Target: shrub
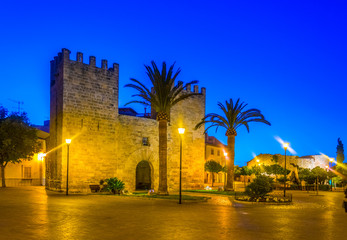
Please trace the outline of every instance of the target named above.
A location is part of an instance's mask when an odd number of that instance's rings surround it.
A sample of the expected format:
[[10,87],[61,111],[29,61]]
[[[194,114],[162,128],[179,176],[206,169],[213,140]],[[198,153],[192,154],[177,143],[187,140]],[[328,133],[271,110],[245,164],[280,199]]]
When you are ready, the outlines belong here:
[[107,184],[106,188],[108,188],[106,189],[114,194],[120,194],[120,193],[124,188],[125,185],[123,181],[120,180],[115,177],[113,178],[105,179],[105,181]]
[[272,191],[272,179],[266,176],[260,175],[255,179],[255,180],[246,187],[246,189],[245,193],[252,198],[264,198],[265,195]]

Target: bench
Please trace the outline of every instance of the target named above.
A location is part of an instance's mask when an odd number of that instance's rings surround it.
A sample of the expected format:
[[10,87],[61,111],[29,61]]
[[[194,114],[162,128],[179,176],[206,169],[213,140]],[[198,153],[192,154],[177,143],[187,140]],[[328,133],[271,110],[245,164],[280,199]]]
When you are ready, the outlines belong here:
[[100,185],[89,185],[89,186],[91,190],[91,192],[95,192],[93,193],[98,192],[100,191]]

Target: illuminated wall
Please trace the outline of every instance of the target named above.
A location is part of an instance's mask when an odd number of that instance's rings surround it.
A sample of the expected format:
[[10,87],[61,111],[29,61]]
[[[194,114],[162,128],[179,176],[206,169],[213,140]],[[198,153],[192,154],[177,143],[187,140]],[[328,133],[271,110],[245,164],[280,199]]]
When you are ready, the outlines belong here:
[[[101,179],[112,177],[117,177],[124,181],[127,189],[134,190],[136,183],[136,166],[140,161],[145,160],[149,162],[152,168],[152,187],[157,191],[158,183],[158,123],[153,119],[143,118],[118,114],[119,65],[114,63],[110,69],[106,60],[101,60],[101,68],[97,67],[95,57],[89,57],[89,64],[83,63],[83,53],[77,53],[76,61],[70,59],[70,51],[64,48],[51,63],[51,105],[50,146],[51,152],[47,158],[47,188],[55,190],[64,190],[66,183],[67,147],[64,143],[66,138],[73,138],[70,147],[70,164],[69,185],[72,192],[89,192],[89,184],[98,184]],[[171,113],[171,120],[168,127],[168,182],[169,190],[178,189],[179,159],[179,136],[176,128],[184,126],[186,130],[183,141],[183,188],[195,188],[203,186],[204,171],[204,141],[203,128],[194,131],[195,124],[202,119],[205,113],[205,89],[196,87],[185,91],[201,92],[201,95],[195,96],[176,106]],[[144,146],[142,138],[148,138],[149,144]]]

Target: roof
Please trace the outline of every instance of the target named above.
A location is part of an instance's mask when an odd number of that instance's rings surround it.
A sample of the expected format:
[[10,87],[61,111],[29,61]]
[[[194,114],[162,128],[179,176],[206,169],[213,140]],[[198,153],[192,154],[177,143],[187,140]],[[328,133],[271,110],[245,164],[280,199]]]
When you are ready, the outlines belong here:
[[46,120],[45,122],[44,120],[44,125],[32,125],[33,127],[41,131],[48,133],[48,137],[49,136],[50,128],[50,120]]
[[130,108],[119,108],[118,113],[119,111],[119,114],[132,116],[136,116],[138,114],[134,109]]
[[219,147],[226,147],[226,145],[225,145],[219,141],[216,137],[212,136],[208,136],[207,132],[205,135],[205,144],[211,145]]

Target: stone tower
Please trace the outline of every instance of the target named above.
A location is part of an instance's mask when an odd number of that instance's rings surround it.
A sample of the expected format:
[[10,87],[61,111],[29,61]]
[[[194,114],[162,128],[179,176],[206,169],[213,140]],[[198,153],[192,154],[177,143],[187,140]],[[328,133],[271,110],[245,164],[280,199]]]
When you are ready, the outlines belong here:
[[[73,192],[88,192],[90,184],[98,184],[101,179],[116,177],[124,181],[127,189],[132,191],[138,187],[139,179],[148,172],[148,187],[157,190],[158,184],[158,125],[157,120],[141,117],[122,115],[118,114],[119,64],[113,64],[112,68],[108,68],[106,59],[101,61],[101,68],[96,67],[96,60],[94,56],[89,57],[89,64],[83,63],[83,53],[77,53],[76,60],[70,60],[70,51],[63,48],[61,53],[51,61],[50,138],[49,145],[50,151],[47,157],[47,188],[54,190],[66,190],[67,150],[65,139],[73,139],[70,145],[69,170],[69,188]],[[178,189],[179,163],[179,136],[176,128],[184,126],[186,129],[183,142],[183,188],[188,189],[202,187],[204,179],[204,150],[205,152],[203,129],[194,130],[194,126],[205,115],[205,89],[202,87],[200,94],[184,101],[173,108],[171,114],[171,121],[168,127],[168,184],[169,190]],[[198,86],[194,86],[192,91],[190,85],[185,91],[199,92]],[[148,168],[146,173],[138,172],[147,164]]]

